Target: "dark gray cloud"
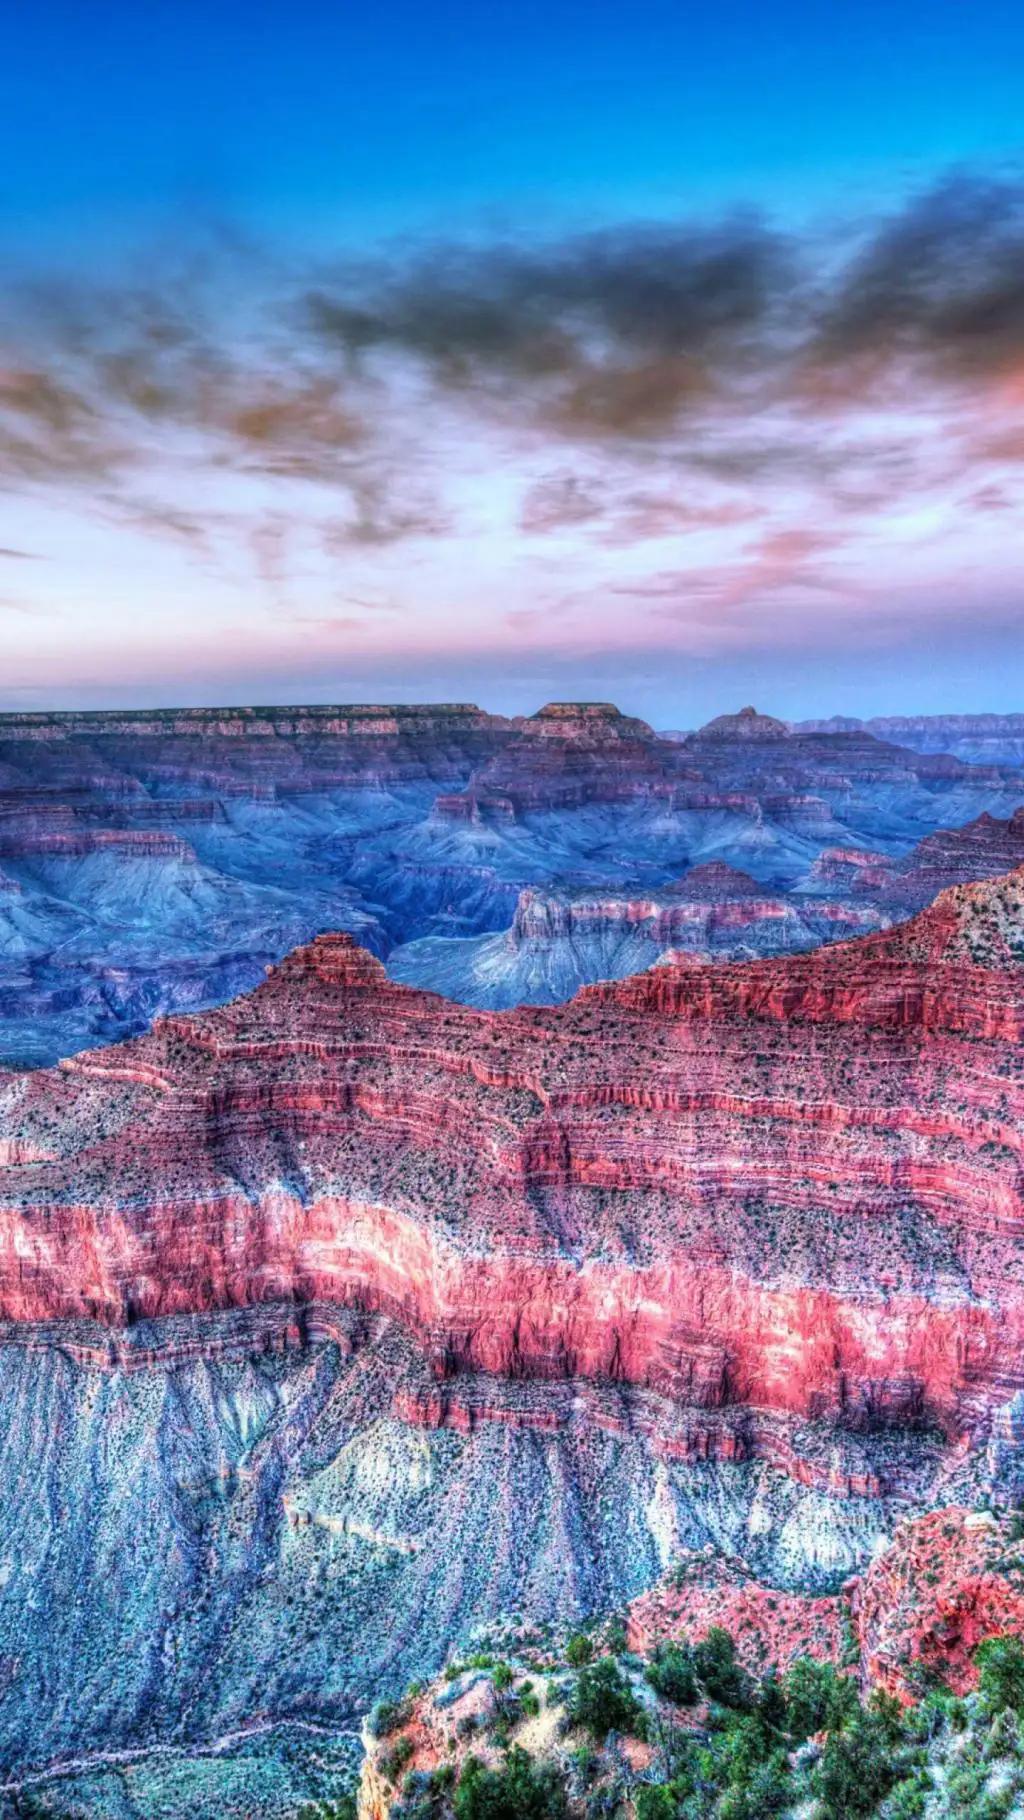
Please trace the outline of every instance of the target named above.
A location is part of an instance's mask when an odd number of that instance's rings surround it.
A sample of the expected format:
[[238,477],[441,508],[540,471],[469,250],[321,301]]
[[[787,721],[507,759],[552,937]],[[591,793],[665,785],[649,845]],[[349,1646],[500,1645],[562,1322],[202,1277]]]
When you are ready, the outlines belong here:
[[[212,536],[234,536],[216,486],[226,473],[289,489],[286,506],[328,487],[338,502],[318,505],[320,528],[338,551],[439,535],[453,527],[445,491],[455,439],[436,435],[439,412],[455,409],[518,453],[550,440],[553,469],[524,494],[519,523],[530,534],[576,526],[597,540],[629,541],[739,520],[776,487],[814,488],[843,513],[869,512],[895,493],[934,484],[937,451],[907,422],[864,436],[863,406],[912,411],[927,399],[962,415],[955,430],[940,426],[944,461],[980,487],[992,479],[985,467],[1024,460],[1024,441],[1011,415],[983,413],[987,389],[1024,384],[1024,184],[959,173],[891,213],[824,235],[786,233],[751,214],[518,240],[428,246],[327,270],[226,245],[158,259],[121,285],[72,280],[13,289],[0,325],[0,485],[86,489],[126,522],[208,555]],[[210,472],[209,501],[158,496],[160,471],[174,452],[193,473]],[[652,450],[672,463],[687,485],[637,472]],[[258,563],[275,567],[265,536]]]
[[882,383],[892,399],[901,385],[940,385],[1013,371],[1024,358],[1024,183],[955,173],[890,215],[849,225],[844,235],[796,237],[751,216],[733,216],[712,227],[690,223],[656,227],[625,226],[539,245],[439,246],[323,283],[309,293],[306,308],[314,333],[357,371],[376,354],[398,353],[422,364],[437,387],[481,398],[575,439],[665,439],[685,420],[715,420],[779,403],[837,409],[865,402],[865,387]]
[[847,260],[817,317],[810,343],[810,354],[826,367],[845,371],[850,363],[877,369],[909,361],[933,378],[968,379],[1014,369],[1024,358],[1024,184],[962,173],[919,196],[870,231],[862,247]]
[[716,225],[626,226],[536,246],[518,243],[423,250],[401,263],[341,275],[309,292],[307,318],[320,339],[355,364],[378,352],[398,352],[423,362],[436,383],[447,389],[489,394],[504,403],[510,399],[566,434],[601,437],[661,435],[685,408],[709,402],[722,387],[764,367],[773,337],[791,316],[802,281],[790,239],[752,216],[736,216]]

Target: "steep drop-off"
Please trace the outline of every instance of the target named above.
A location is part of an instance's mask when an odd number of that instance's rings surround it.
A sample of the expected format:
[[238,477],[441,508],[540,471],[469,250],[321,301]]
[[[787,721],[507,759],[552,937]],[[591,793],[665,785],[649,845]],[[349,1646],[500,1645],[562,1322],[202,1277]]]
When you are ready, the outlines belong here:
[[1024,872],[987,885],[957,888],[901,929],[796,957],[722,967],[682,958],[620,983],[588,988],[567,1006],[488,1016],[388,982],[382,966],[345,936],[324,937],[291,956],[249,997],[194,1019],[166,1019],[146,1038],[4,1083],[1,1115],[13,1153],[0,1174],[0,1315],[19,1322],[90,1317],[108,1323],[285,1300],[350,1303],[396,1313],[419,1333],[443,1375],[466,1365],[507,1374],[622,1379],[710,1409],[733,1403],[848,1420],[936,1418],[953,1434],[974,1433],[1023,1384]]
[[[868,1564],[905,1513],[1020,1494],[1024,1413],[1024,870],[983,885],[956,886],[907,925],[805,954],[730,965],[679,955],[641,975],[585,989],[570,1004],[488,1015],[391,982],[374,956],[337,933],[298,948],[248,996],[50,1070],[0,1074],[0,1387],[9,1418],[0,1475],[0,1796],[42,1791],[94,1820],[287,1818],[304,1798],[337,1789],[370,1701],[439,1670],[452,1644],[505,1617],[562,1626],[638,1599],[702,1548],[746,1563],[716,1580],[736,1603],[834,1634],[853,1596],[839,1587]],[[895,1684],[894,1641],[921,1550],[917,1530],[863,1578],[856,1613],[869,1672]],[[943,1582],[920,1646],[958,1611],[964,1648],[1010,1608],[982,1553],[964,1543],[964,1585]]]

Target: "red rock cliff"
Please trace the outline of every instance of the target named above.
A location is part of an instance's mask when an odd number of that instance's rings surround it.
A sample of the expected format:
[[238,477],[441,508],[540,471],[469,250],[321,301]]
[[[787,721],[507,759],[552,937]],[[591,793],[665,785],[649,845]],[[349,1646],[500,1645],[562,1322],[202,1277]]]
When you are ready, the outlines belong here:
[[1024,1380],[1024,871],[988,885],[955,889],[903,929],[794,958],[719,967],[687,960],[581,993],[570,1005],[486,1015],[388,982],[379,963],[345,937],[324,937],[291,955],[256,992],[216,1012],[165,1020],[147,1037],[42,1072],[0,1080],[0,1316],[17,1321],[89,1316],[117,1325],[137,1317],[289,1299],[352,1303],[395,1312],[416,1326],[442,1373],[466,1364],[515,1375],[601,1375],[656,1386],[682,1400],[868,1419],[936,1416],[955,1432],[981,1429]]

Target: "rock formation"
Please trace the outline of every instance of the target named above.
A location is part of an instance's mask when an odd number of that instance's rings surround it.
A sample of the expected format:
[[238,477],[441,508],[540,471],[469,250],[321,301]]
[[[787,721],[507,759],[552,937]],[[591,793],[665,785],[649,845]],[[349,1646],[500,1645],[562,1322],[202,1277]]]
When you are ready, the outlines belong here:
[[896,856],[853,849],[825,849],[811,869],[808,882],[811,888],[845,892],[855,900],[869,901],[894,920],[924,907],[940,891],[953,885],[995,876],[1024,865],[1024,805],[1002,820],[986,812],[961,827],[939,830],[923,838],[907,855]]
[[797,723],[794,732],[866,731],[880,738],[923,753],[936,752],[948,753],[972,764],[1024,765],[1024,713],[990,713],[876,717],[865,720],[841,716]]
[[[505,1613],[560,1626],[628,1604],[635,1628],[744,1619],[784,1663],[796,1649],[857,1646],[865,1674],[901,1691],[900,1632],[963,1679],[974,1640],[1020,1615],[1017,1582],[969,1508],[981,1495],[1020,1496],[1024,1393],[1024,868],[991,882],[954,885],[909,923],[807,952],[731,964],[677,952],[647,972],[585,988],[568,1004],[485,1013],[401,985],[348,933],[317,936],[271,967],[261,986],[216,1010],[157,1018],[148,1034],[38,1070],[0,1072],[0,1381],[10,1421],[0,1473],[0,1778],[5,1796],[54,1785],[89,1813],[118,1812],[125,1775],[140,1813],[284,1815],[335,1783],[371,1698],[438,1672],[452,1642]],[[765,904],[764,886],[705,869],[663,907],[681,917]],[[131,865],[204,873],[168,830]],[[105,866],[104,842],[85,852],[37,864]],[[678,1574],[710,1547],[717,1567]]]
[[785,723],[770,716],[759,713],[753,706],[746,706],[737,713],[716,716],[691,737],[696,741],[720,740],[727,741],[772,741],[790,738],[790,731]]
[[[387,959],[392,979],[441,991],[447,996],[487,1009],[504,1009],[523,1003],[546,1004],[567,1000],[584,985],[645,970],[672,948],[723,960],[800,951],[886,926],[891,917],[862,896],[854,898],[847,879],[833,897],[767,890],[750,875],[720,861],[708,861],[662,887],[620,892],[563,886],[529,888],[520,893],[508,931],[460,939],[427,937],[398,948]],[[814,879],[816,886],[824,876],[825,856]]]
[[[146,1029],[155,1015],[216,1004],[257,983],[265,966],[323,929],[347,929],[383,957],[395,950],[397,975],[459,994],[471,957],[448,945],[508,931],[522,894],[591,894],[595,901],[648,898],[705,863],[743,870],[768,898],[798,889],[824,849],[873,849],[892,861],[922,836],[986,812],[1005,820],[1020,803],[1020,774],[902,750],[861,731],[778,737],[767,716],[721,716],[715,734],[674,743],[606,703],[555,703],[515,723],[460,705],[0,715],[0,1060],[35,1065]],[[580,982],[648,964],[664,941],[622,945],[610,929],[589,957],[511,967],[485,954],[476,998],[497,1005],[525,996],[571,992]],[[861,901],[834,922],[823,904],[773,919],[783,949],[873,924]],[[749,946],[709,937],[708,953],[761,952],[772,944],[764,922]]]
[[722,967],[683,957],[626,981],[588,988],[567,1006],[488,1016],[388,982],[381,964],[345,936],[323,937],[287,958],[256,992],[214,1013],[161,1021],[147,1037],[3,1084],[3,1128],[31,1157],[0,1172],[0,1313],[13,1322],[90,1318],[108,1323],[284,1300],[332,1302],[384,1310],[411,1324],[443,1376],[467,1367],[508,1375],[626,1380],[702,1408],[740,1404],[843,1422],[939,1420],[951,1436],[979,1435],[1021,1383],[1024,1352],[1021,1039],[1024,1034],[1024,871],[987,885],[956,888],[903,928],[794,957]]

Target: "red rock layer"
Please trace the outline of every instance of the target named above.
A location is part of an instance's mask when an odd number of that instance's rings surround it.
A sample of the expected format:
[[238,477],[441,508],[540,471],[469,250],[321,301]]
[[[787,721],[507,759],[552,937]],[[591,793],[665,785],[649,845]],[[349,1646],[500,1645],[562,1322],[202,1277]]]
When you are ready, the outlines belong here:
[[515,724],[468,704],[295,707],[286,709],[190,709],[144,712],[0,714],[0,811],[23,808],[34,794],[45,813],[48,797],[73,806],[87,796],[110,800],[143,796],[149,790],[163,805],[184,793],[269,797],[280,794],[427,779],[450,787],[461,784],[516,734]]
[[629,1609],[628,1630],[631,1646],[645,1652],[661,1642],[683,1637],[698,1642],[714,1625],[724,1625],[734,1635],[744,1662],[753,1669],[787,1668],[796,1655],[808,1654],[858,1671],[863,1688],[882,1687],[904,1700],[920,1693],[920,1670],[931,1671],[956,1693],[966,1693],[977,1680],[973,1654],[985,1637],[1024,1631],[1024,1558],[1010,1522],[952,1504],[903,1522],[886,1548],[836,1595],[787,1594],[753,1579],[744,1563],[713,1554],[685,1556],[673,1574],[637,1599]]
[[179,837],[160,828],[107,830],[71,830],[67,832],[25,834],[19,838],[0,840],[0,854],[9,857],[50,860],[87,857],[100,853],[111,853],[126,858],[174,859],[186,863],[196,863],[195,849]]
[[770,892],[748,874],[719,861],[695,866],[679,881],[638,894],[530,887],[519,894],[510,933],[513,946],[639,928],[658,946],[674,946],[711,953],[736,946],[748,936],[765,935],[765,946],[798,946],[801,935],[810,946],[808,912],[818,936],[823,929],[831,937],[851,936],[879,926],[883,919],[867,904],[790,898]]
[[701,1641],[714,1626],[724,1626],[736,1640],[741,1661],[751,1670],[761,1674],[770,1666],[783,1673],[798,1656],[811,1656],[819,1660],[841,1662],[849,1649],[852,1635],[849,1605],[845,1597],[784,1592],[754,1580],[744,1565],[712,1552],[685,1556],[668,1580],[661,1581],[629,1607],[627,1630],[630,1647],[646,1655],[662,1642],[676,1640]]
[[915,1663],[936,1671],[958,1692],[965,1692],[977,1678],[972,1659],[976,1646],[989,1635],[1024,1632],[1024,1560],[1008,1526],[990,1515],[952,1505],[903,1524],[890,1545],[849,1589],[865,1680],[900,1695],[907,1695]]
[[1024,864],[1024,806],[1006,820],[984,813],[962,827],[940,830],[923,838],[910,853],[900,858],[858,849],[827,848],[812,867],[812,880],[868,897],[892,915],[906,915],[928,903],[941,890],[1005,873]]
[[955,1432],[977,1429],[1024,1381],[1024,872],[993,884],[954,891],[904,929],[794,958],[718,968],[690,960],[585,991],[567,1006],[486,1015],[388,982],[379,964],[345,937],[324,937],[289,957],[256,992],[214,1013],[165,1020],[148,1037],[0,1084],[0,1131],[16,1148],[0,1171],[0,1316],[17,1322],[92,1316],[106,1322],[283,1300],[353,1303],[398,1314],[420,1332],[442,1375],[467,1365],[512,1375],[608,1377],[656,1387],[683,1402],[875,1420],[936,1416]]
[[861,731],[789,733],[783,724],[748,708],[682,738],[665,737],[606,703],[553,703],[517,725],[517,733],[476,768],[465,789],[438,797],[434,808],[441,818],[469,821],[508,820],[538,812],[562,811],[583,805],[661,802],[682,813],[738,812],[812,830],[832,824],[835,800],[882,785],[899,789],[925,781],[929,786],[960,781],[991,786],[1008,781],[998,769],[971,768],[949,755],[911,752]]

